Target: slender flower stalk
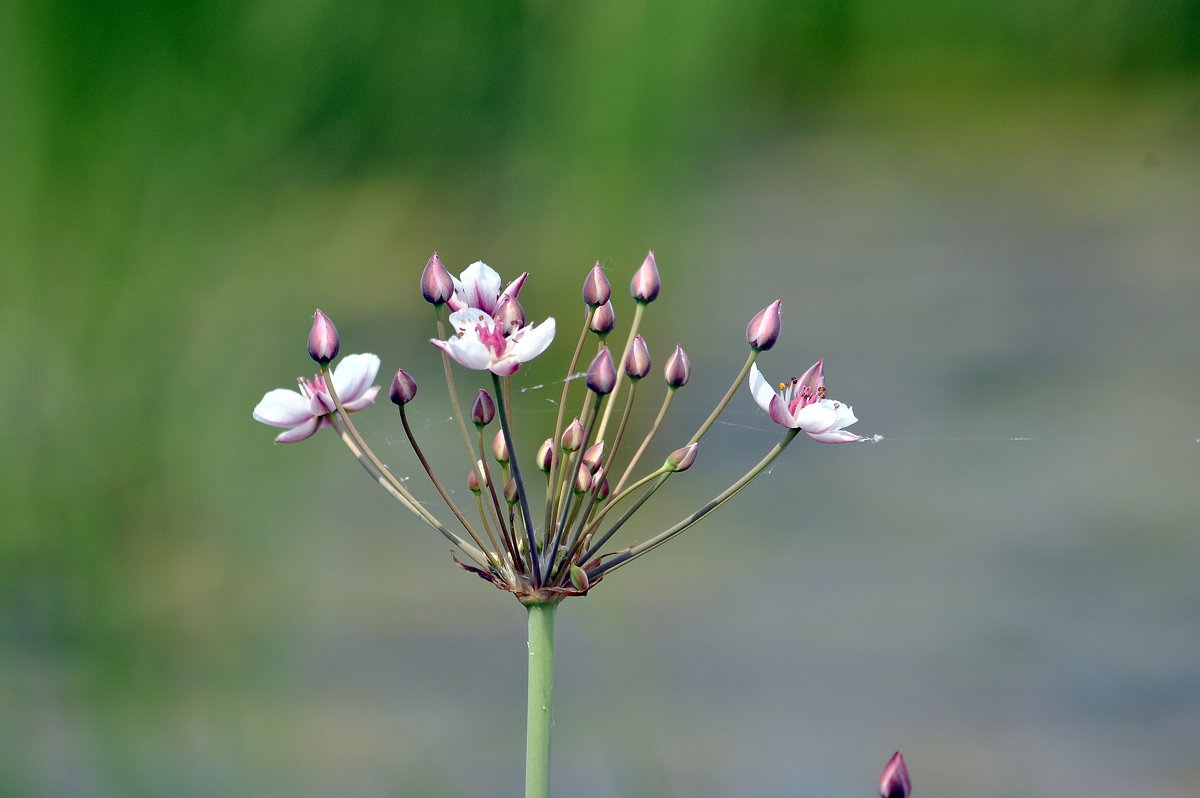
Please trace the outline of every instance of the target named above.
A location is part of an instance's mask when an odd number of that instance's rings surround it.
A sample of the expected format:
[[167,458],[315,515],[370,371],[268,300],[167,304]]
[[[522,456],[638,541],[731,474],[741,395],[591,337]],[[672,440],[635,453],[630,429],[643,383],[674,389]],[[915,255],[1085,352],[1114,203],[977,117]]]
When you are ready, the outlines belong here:
[[[443,535],[464,558],[455,564],[516,597],[528,610],[529,675],[527,713],[526,797],[545,798],[548,792],[553,701],[555,615],[558,604],[569,596],[586,595],[611,573],[689,529],[724,504],[772,465],[801,432],[822,443],[862,440],[844,429],[856,421],[850,406],[825,398],[823,361],[776,389],[766,382],[754,361],[775,346],[781,332],[782,306],[778,299],[752,317],[746,328],[747,358],[691,439],[666,441],[662,464],[639,474],[639,465],[656,446],[675,393],[690,381],[692,365],[679,345],[664,362],[665,397],[631,457],[621,450],[625,434],[642,420],[637,414],[638,387],[651,369],[650,347],[639,333],[647,308],[660,297],[662,282],[652,251],[629,282],[634,312],[618,364],[605,340],[617,323],[609,280],[597,262],[583,282],[583,323],[562,387],[553,433],[528,461],[516,428],[513,382],[523,365],[546,351],[557,333],[554,316],[530,325],[518,297],[527,274],[505,285],[499,274],[482,262],[473,263],[455,279],[435,254],[429,258],[418,284],[423,298],[434,306],[437,335],[429,340],[441,353],[451,409],[463,441],[467,487],[475,499],[474,521],[457,504],[416,437],[407,410],[417,399],[417,382],[406,370],[396,370],[387,395],[397,407],[405,436],[430,482],[463,534],[450,530],[374,453],[350,416],[371,406],[380,388],[372,385],[381,363],[371,354],[347,355],[337,361],[341,341],[331,318],[317,310],[307,340],[308,355],[321,367],[317,376],[299,379],[298,391],[270,390],[254,409],[254,419],[282,429],[277,442],[299,442],[330,426],[371,477],[402,506]],[[638,530],[632,521],[673,477],[722,459],[702,457],[701,441],[728,408],[743,383],[771,420],[784,427],[783,437],[753,468],[671,527],[660,531]],[[459,400],[454,366],[490,374],[490,390],[479,390],[466,414]],[[884,798],[907,798],[906,773],[901,759]],[[577,373],[589,335],[598,335],[597,352],[583,375]],[[633,529],[633,540],[614,550],[607,548],[618,534]],[[546,479],[525,479],[530,461]],[[566,407],[579,408],[574,419]]]

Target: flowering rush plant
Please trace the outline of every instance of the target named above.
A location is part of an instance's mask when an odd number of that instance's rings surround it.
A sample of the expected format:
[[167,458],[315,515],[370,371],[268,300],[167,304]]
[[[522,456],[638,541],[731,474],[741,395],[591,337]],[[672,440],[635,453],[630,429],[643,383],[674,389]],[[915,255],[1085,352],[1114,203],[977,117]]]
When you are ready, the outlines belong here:
[[[626,340],[615,356],[608,340],[615,326],[611,286],[598,262],[583,282],[583,322],[562,387],[554,433],[532,452],[523,448],[514,428],[511,382],[522,366],[545,351],[556,336],[555,318],[529,325],[519,299],[526,273],[505,285],[499,274],[482,262],[473,263],[455,279],[434,253],[419,281],[422,295],[433,306],[438,336],[429,340],[441,352],[450,403],[462,437],[466,479],[475,507],[460,506],[437,474],[413,433],[405,408],[417,398],[417,382],[404,370],[396,371],[388,390],[410,445],[453,520],[445,521],[421,503],[368,446],[350,416],[372,404],[381,388],[373,384],[382,363],[374,354],[347,355],[332,367],[341,346],[334,323],[316,310],[308,340],[309,355],[320,367],[315,377],[298,379],[298,390],[277,389],[267,392],[252,413],[256,420],[284,430],[274,439],[282,444],[303,441],[325,426],[333,430],[363,467],[395,500],[455,546],[455,564],[516,597],[528,609],[529,661],[526,773],[526,797],[546,796],[548,788],[556,607],[567,597],[585,595],[611,573],[687,530],[729,500],[766,469],[800,433],[825,444],[863,441],[845,428],[857,421],[850,406],[827,397],[822,360],[800,375],[777,385],[769,384],[754,361],[777,342],[783,321],[779,299],[754,315],[746,329],[749,356],[703,423],[656,466],[640,467],[676,395],[689,382],[692,364],[677,344],[663,365],[665,387],[656,417],[636,445],[625,439],[635,399],[652,367],[650,349],[639,330],[646,308],[659,297],[661,282],[653,253],[648,254],[629,283],[634,312]],[[782,439],[751,469],[703,505],[667,529],[636,533],[632,544],[609,550],[609,542],[672,477],[689,469],[697,460],[702,440],[745,381],[757,406],[784,429]],[[491,390],[479,390],[466,413],[462,411],[454,366],[490,374]],[[573,377],[586,358],[589,362],[582,385]],[[574,392],[578,414],[566,415]]]

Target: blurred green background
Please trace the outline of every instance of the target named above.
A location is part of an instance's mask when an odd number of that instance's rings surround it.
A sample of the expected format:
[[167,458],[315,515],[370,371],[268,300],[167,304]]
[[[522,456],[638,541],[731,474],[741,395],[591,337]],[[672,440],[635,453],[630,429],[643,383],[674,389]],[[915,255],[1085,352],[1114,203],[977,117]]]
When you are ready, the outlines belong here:
[[[373,351],[420,381],[415,420],[448,480],[463,471],[416,278],[435,248],[454,272],[481,258],[509,277],[532,272],[522,298],[530,318],[558,317],[561,340],[526,370],[520,422],[531,447],[545,435],[579,318],[579,282],[599,258],[620,295],[647,248],[655,249],[665,286],[645,325],[657,367],[680,341],[697,367],[661,447],[669,450],[702,419],[744,357],[744,322],[776,296],[785,302],[784,340],[759,361],[769,376],[788,377],[824,356],[832,396],[851,402],[877,445],[824,447],[803,440],[726,510],[561,611],[554,792],[574,796],[866,796],[894,748],[904,749],[920,796],[1192,796],[1200,776],[1200,325],[1200,4],[1190,0],[990,3],[983,0],[621,3],[11,0],[0,5],[0,331],[13,358],[0,380],[15,408],[3,434],[0,554],[0,796],[493,796],[518,794],[523,760],[524,614],[515,601],[451,566],[445,542],[394,506],[329,435],[282,447],[249,414],[263,392],[313,370],[303,345],[313,307],[337,320],[346,352]],[[699,464],[639,518],[625,545],[671,523],[741,473],[778,435],[743,393],[707,440]],[[372,441],[422,498],[433,501],[386,402],[358,417]],[[653,417],[656,385],[634,423]]]

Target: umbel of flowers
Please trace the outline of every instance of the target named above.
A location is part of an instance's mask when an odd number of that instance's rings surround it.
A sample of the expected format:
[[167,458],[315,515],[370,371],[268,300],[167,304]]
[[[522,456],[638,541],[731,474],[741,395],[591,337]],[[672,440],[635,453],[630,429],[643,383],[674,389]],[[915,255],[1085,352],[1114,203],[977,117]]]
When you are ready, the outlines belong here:
[[[611,286],[598,262],[583,282],[580,329],[561,390],[553,436],[527,450],[514,427],[512,380],[523,364],[543,353],[553,342],[557,329],[554,317],[530,325],[518,298],[527,274],[505,285],[499,274],[483,262],[472,263],[455,279],[434,253],[422,273],[419,290],[435,311],[437,334],[430,342],[441,351],[451,410],[461,434],[464,459],[456,477],[467,484],[475,506],[460,506],[434,469],[413,432],[406,409],[418,396],[417,382],[404,370],[396,371],[388,391],[409,442],[450,517],[428,510],[369,448],[350,416],[374,402],[380,359],[372,354],[347,355],[331,368],[341,346],[333,321],[317,310],[308,339],[309,354],[321,369],[315,377],[298,379],[298,390],[273,389],[254,408],[254,419],[283,429],[276,442],[304,441],[322,427],[331,427],[362,466],[396,501],[454,544],[458,566],[515,595],[529,610],[530,676],[527,796],[545,795],[549,762],[549,722],[553,659],[553,610],[564,597],[586,594],[609,574],[685,531],[738,493],[773,462],[801,431],[822,444],[863,441],[845,428],[857,421],[849,405],[827,398],[822,360],[798,376],[772,387],[754,362],[777,342],[783,318],[779,299],[754,315],[746,329],[748,356],[706,419],[689,438],[668,443],[671,452],[658,465],[642,465],[678,391],[688,385],[692,367],[683,349],[676,344],[664,363],[658,410],[652,423],[635,441],[629,425],[632,409],[652,370],[650,347],[639,331],[646,309],[659,297],[662,286],[653,252],[648,254],[629,282],[633,313],[623,346],[614,351],[609,339],[616,325]],[[688,470],[698,458],[702,441],[744,382],[769,418],[784,429],[782,437],[755,466],[707,502],[667,529],[649,531],[629,525],[637,513],[673,476]],[[479,390],[465,413],[455,378],[455,365],[490,374],[491,391]],[[608,550],[611,539],[627,527],[634,528],[631,544]],[[586,380],[572,379],[586,361]]]

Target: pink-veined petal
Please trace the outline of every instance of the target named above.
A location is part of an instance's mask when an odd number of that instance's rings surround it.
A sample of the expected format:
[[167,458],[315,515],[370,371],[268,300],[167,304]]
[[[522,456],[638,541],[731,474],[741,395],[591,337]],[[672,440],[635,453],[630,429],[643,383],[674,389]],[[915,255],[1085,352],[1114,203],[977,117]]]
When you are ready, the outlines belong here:
[[303,423],[312,417],[309,399],[292,390],[282,389],[274,389],[265,394],[253,411],[253,418],[258,421],[276,427],[291,428]]
[[830,430],[823,433],[809,433],[809,437],[818,442],[827,444],[857,442],[863,440],[862,437],[844,430]]
[[541,354],[552,343],[556,330],[556,323],[553,317],[546,319],[542,324],[526,327],[514,334],[509,348],[506,354],[521,362],[526,362]]
[[467,330],[461,337],[455,336],[446,341],[430,339],[431,343],[440,349],[456,362],[467,368],[475,370],[483,370],[488,368],[491,361],[491,354],[473,330]]
[[308,421],[300,425],[286,431],[275,438],[275,442],[280,443],[289,443],[302,441],[312,436],[320,426],[321,420],[316,417],[310,417]]
[[352,401],[348,402],[344,402],[344,406],[347,411],[352,412],[361,410],[370,405],[376,397],[380,389],[380,386],[371,386],[363,395]]
[[456,293],[467,306],[479,308],[490,314],[494,313],[501,286],[501,279],[498,273],[482,261],[477,261],[466,268],[455,283]]
[[520,367],[520,361],[511,355],[507,355],[497,360],[492,362],[488,367],[490,371],[498,376],[510,376],[518,371]]
[[794,429],[800,426],[796,418],[789,411],[786,403],[780,396],[776,395],[772,397],[768,410],[768,413],[772,421],[783,426]]
[[363,396],[376,376],[380,367],[380,360],[375,354],[351,354],[343,358],[333,370],[333,384],[343,404],[348,405]]

